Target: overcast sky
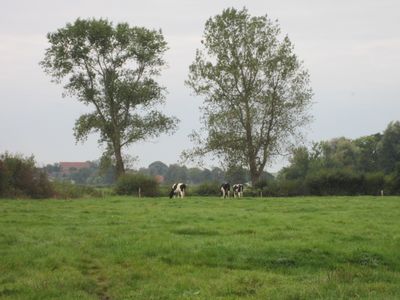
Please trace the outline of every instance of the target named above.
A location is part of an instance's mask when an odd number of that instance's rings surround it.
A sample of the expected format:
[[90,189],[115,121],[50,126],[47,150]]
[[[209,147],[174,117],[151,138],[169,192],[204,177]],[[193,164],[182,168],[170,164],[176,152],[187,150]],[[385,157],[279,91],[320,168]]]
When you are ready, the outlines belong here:
[[[72,127],[79,115],[93,108],[84,106],[73,99],[62,98],[62,87],[51,82],[38,65],[47,47],[46,33],[52,32],[77,18],[107,18],[115,23],[122,22],[154,29],[161,28],[170,48],[165,57],[169,66],[159,80],[169,90],[164,111],[181,119],[178,132],[172,136],[163,136],[145,143],[136,144],[128,149],[128,154],[140,157],[135,167],[146,166],[157,159],[169,164],[177,162],[182,150],[191,147],[187,135],[199,126],[199,107],[201,99],[192,95],[184,83],[187,76],[189,64],[193,61],[196,48],[200,47],[205,21],[228,7],[241,8],[246,5],[251,15],[267,15],[273,19],[278,19],[283,33],[287,33],[295,46],[295,52],[304,63],[311,76],[311,85],[314,91],[313,121],[307,133],[308,142],[323,140],[341,136],[352,138],[383,131],[389,122],[400,118],[400,0],[333,0],[222,1],[212,0],[192,1],[132,0],[108,1],[90,0],[40,1],[0,0],[0,152],[6,151],[28,155],[33,154],[40,165],[62,161],[83,161],[97,159],[102,154],[95,135],[83,144],[75,144]],[[277,163],[269,167],[269,171],[276,171],[283,163]]]

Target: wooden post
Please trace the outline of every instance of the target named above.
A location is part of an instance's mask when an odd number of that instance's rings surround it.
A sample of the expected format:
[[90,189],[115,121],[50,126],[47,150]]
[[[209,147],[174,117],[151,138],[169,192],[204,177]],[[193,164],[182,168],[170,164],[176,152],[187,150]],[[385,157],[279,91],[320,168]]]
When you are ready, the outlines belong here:
[[260,193],[261,199],[263,196],[263,194],[261,190]]
[[382,198],[384,195],[384,190],[382,188],[381,193]]
[[141,198],[141,188],[139,186],[138,193],[139,198]]

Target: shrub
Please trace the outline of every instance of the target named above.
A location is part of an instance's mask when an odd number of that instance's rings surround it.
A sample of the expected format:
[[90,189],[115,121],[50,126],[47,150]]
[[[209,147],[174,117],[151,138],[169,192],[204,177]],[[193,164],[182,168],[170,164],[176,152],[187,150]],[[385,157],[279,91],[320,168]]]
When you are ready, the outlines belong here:
[[261,191],[263,196],[265,196],[268,194],[265,194],[265,190],[261,190],[258,188],[247,186],[245,186],[244,189],[244,193],[243,193],[245,197],[260,197],[261,195]]
[[54,191],[54,196],[55,198],[64,199],[76,198],[91,197],[99,197],[103,196],[103,192],[93,187],[86,186],[73,184],[65,181],[61,182],[57,181],[52,183]]
[[309,191],[312,195],[350,195],[361,194],[363,193],[364,179],[362,174],[357,174],[350,170],[342,169],[335,169],[331,170],[325,169],[311,174],[306,177],[306,186]]
[[[164,184],[162,185],[160,185],[158,191],[160,196],[169,196],[169,194],[171,190],[172,185],[168,185]],[[187,189],[186,192],[187,194]]]
[[364,177],[364,193],[368,195],[379,195],[380,191],[384,189],[385,181],[385,177],[383,172],[377,172],[375,173],[366,173]]
[[13,155],[8,153],[0,154],[0,197],[18,197],[41,198],[47,198],[52,196],[54,192],[45,172],[35,167],[35,162],[33,156],[29,157],[24,157],[20,155]]
[[280,180],[275,180],[273,181],[267,186],[261,191],[263,191],[263,195],[270,196],[285,196],[283,197],[292,196],[296,196],[303,195],[307,194],[306,188],[303,180],[293,179],[294,180],[282,179],[278,179]]
[[258,190],[262,190],[266,189],[269,184],[270,184],[269,180],[265,179],[267,178],[263,178],[261,179],[257,182],[254,184],[254,188]]
[[117,180],[115,188],[115,192],[119,195],[132,195],[137,196],[140,187],[142,197],[143,196],[153,197],[159,196],[159,187],[158,182],[153,178],[142,174],[136,173],[138,174],[126,174],[122,176]]
[[205,182],[207,183],[203,183],[195,187],[192,192],[192,195],[203,196],[215,196],[220,195],[220,192],[219,183],[213,182]]

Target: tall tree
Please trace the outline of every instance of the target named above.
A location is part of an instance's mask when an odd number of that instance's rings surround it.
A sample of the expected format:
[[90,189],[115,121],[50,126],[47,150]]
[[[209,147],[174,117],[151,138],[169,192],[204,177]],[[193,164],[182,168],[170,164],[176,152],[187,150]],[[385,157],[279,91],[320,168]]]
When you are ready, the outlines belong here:
[[400,124],[399,120],[394,122],[390,122],[384,132],[382,138],[379,143],[377,149],[379,157],[379,163],[382,170],[386,173],[390,173],[395,171],[400,170]]
[[380,133],[370,135],[361,137],[354,140],[354,144],[359,148],[358,167],[357,166],[358,171],[363,172],[377,172],[379,169],[379,158],[378,147],[382,138],[382,134]]
[[252,17],[245,8],[238,10],[232,8],[224,10],[221,14],[209,19],[205,25],[204,37],[202,41],[203,49],[197,50],[195,60],[190,67],[189,76],[186,82],[196,94],[205,97],[202,116],[203,129],[191,135],[196,144],[195,148],[184,153],[184,157],[190,158],[212,153],[221,159],[234,161],[249,168],[253,184],[258,181],[266,165],[274,156],[282,153],[291,142],[301,137],[300,128],[309,122],[311,118],[308,112],[311,102],[312,92],[309,86],[309,75],[293,51],[293,46],[287,36],[280,39],[280,29],[277,23],[271,21],[266,16]]
[[157,110],[156,106],[164,102],[164,89],[154,79],[160,72],[165,63],[163,59],[163,54],[167,49],[167,45],[161,32],[140,27],[131,27],[126,23],[120,23],[115,26],[107,20],[102,19],[98,20],[94,19],[86,20],[78,19],[72,24],[68,23],[65,27],[47,35],[50,46],[46,51],[41,64],[45,71],[58,83],[65,82],[64,88],[67,93],[86,105],[91,105],[95,108],[93,112],[83,115],[75,122],[74,133],[77,141],[85,141],[88,135],[93,132],[100,133],[99,143],[106,145],[105,157],[113,157],[115,161],[117,177],[125,172],[122,149],[132,143],[176,129],[177,119],[166,116]]
[[304,179],[307,175],[310,166],[311,156],[309,150],[304,146],[299,146],[301,147],[293,148],[292,151],[291,156],[289,160],[290,166],[284,167],[281,171],[281,175],[283,175],[285,179],[293,180],[300,179]]

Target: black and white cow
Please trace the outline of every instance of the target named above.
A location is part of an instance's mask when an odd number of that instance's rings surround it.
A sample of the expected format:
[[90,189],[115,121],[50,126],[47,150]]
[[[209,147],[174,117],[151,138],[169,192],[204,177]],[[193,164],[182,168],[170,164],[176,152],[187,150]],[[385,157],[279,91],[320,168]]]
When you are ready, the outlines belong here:
[[223,183],[220,188],[221,194],[222,197],[225,198],[230,196],[230,184],[228,183]]
[[244,190],[243,184],[235,184],[232,186],[233,192],[234,197],[243,197],[243,188]]
[[172,186],[171,190],[169,194],[170,199],[171,198],[177,196],[181,198],[183,198],[185,196],[186,186],[184,183],[174,183]]

